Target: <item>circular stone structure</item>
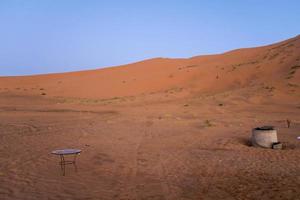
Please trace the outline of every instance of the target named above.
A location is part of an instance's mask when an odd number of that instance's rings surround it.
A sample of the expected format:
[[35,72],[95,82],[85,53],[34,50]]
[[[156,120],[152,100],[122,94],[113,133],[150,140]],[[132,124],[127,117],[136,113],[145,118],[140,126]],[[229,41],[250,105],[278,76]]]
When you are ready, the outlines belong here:
[[272,126],[262,126],[264,127],[259,127],[252,129],[252,137],[251,142],[252,140],[252,145],[255,147],[272,148],[273,143],[278,143],[277,132]]

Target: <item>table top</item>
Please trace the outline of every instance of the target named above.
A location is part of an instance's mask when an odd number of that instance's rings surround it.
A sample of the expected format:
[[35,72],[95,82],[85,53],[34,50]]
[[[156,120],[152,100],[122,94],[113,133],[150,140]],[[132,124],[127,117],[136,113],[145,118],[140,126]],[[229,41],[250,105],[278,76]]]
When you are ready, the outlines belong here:
[[52,154],[59,155],[67,155],[74,154],[78,154],[82,151],[79,149],[63,149],[59,150],[55,150],[51,152]]

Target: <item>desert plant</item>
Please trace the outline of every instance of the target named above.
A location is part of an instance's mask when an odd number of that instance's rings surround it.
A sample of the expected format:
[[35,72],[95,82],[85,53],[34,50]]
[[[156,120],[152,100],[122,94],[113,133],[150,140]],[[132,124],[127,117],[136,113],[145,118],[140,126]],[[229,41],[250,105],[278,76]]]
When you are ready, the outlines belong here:
[[210,120],[209,121],[208,119],[204,121],[205,126],[208,127],[212,127],[213,125]]

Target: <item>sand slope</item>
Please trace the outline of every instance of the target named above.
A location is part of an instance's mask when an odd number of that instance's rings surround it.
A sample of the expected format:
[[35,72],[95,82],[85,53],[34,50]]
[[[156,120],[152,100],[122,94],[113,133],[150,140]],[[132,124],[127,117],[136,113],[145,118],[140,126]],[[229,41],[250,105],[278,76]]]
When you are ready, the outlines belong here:
[[41,93],[40,88],[48,96],[56,96],[86,98],[110,98],[124,96],[129,96],[174,89],[187,90],[187,93],[212,91],[217,92],[249,85],[254,84],[268,84],[270,87],[275,86],[287,88],[287,84],[299,84],[300,46],[300,36],[272,45],[262,47],[236,50],[218,55],[202,56],[185,59],[178,59],[156,58],[118,67],[114,67],[96,70],[58,74],[44,75],[36,76],[0,78],[0,86],[2,91],[7,90],[15,92],[19,90],[26,94],[37,94]]
[[[59,74],[19,77],[0,77],[0,200],[6,200],[71,200],[76,199],[103,200],[186,200],[241,199],[246,200],[263,199],[300,199],[300,142],[296,139],[300,134],[300,36],[280,43],[263,47],[237,50],[218,55],[202,56],[185,59],[171,59],[157,58],[123,66],[96,70]],[[252,128],[263,125],[274,125],[278,131],[279,140],[283,143],[284,149],[279,151],[249,147],[249,140]],[[63,148],[79,148],[83,150],[77,162],[78,171],[72,166],[67,166],[66,176],[62,176],[58,163],[59,159],[49,153],[53,150]],[[292,121],[291,129],[286,127],[286,118]]]

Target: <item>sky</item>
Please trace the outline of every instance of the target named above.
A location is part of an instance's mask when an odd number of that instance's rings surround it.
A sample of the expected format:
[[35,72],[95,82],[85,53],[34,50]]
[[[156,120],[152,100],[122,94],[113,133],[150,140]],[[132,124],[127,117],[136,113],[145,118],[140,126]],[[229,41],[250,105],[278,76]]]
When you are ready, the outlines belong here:
[[273,43],[293,37],[300,34],[300,16],[299,12],[300,0],[108,0],[0,0],[0,76],[9,76],[65,72],[100,68],[125,64],[156,57],[183,58],[199,55],[222,53],[229,50],[246,47],[254,47]]

